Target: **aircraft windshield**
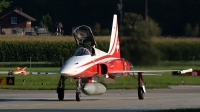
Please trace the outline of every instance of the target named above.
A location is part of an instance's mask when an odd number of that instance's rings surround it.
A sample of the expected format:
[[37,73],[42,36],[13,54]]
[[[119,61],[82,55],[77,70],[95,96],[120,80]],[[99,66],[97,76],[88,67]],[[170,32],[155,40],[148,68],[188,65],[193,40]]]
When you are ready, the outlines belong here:
[[87,55],[91,55],[89,50],[85,48],[81,47],[82,48],[77,49],[74,55],[75,56],[80,56]]

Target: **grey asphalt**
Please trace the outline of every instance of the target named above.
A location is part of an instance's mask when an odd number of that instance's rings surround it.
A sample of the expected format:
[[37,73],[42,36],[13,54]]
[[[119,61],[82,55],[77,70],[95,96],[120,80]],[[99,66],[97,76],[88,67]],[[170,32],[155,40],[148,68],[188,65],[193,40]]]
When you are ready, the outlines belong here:
[[100,112],[120,112],[125,111],[123,112],[144,111],[152,110],[169,109],[192,108],[200,108],[200,86],[191,86],[181,85],[179,86],[170,86],[171,89],[147,89],[147,93],[144,100],[138,100],[137,93],[137,89],[129,90],[108,90],[104,95],[88,96],[82,94],[81,101],[77,102],[75,99],[75,90],[65,90],[65,97],[64,101],[58,101],[57,96],[56,90],[10,90],[0,89],[0,111],[15,111],[23,112],[28,111],[26,112],[40,111],[44,112],[45,111],[51,112],[64,111],[70,111],[74,112],[78,111],[85,112],[91,112],[95,111]]

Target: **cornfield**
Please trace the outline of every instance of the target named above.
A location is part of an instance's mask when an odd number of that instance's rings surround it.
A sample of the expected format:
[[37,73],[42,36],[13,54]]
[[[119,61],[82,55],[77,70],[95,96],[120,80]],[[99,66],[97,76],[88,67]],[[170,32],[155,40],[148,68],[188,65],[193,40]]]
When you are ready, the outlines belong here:
[[[65,60],[72,56],[74,52],[77,48],[77,46],[73,37],[71,36],[16,36],[8,35],[10,36],[2,35],[0,37],[0,61],[3,62],[28,62],[31,56],[32,61],[37,62],[52,62],[56,64],[57,65],[61,65],[63,59]],[[153,37],[152,40],[154,46],[161,52],[159,58],[160,56],[160,60],[165,61],[183,61],[200,60],[200,39],[198,38],[186,38],[182,37],[182,38],[160,37]],[[110,36],[96,36],[95,39],[97,41],[97,45],[96,47],[103,50],[103,51],[107,52],[109,47]],[[122,40],[124,39],[128,39],[129,38],[123,37],[121,37]],[[126,41],[121,41],[122,45],[126,44],[122,42]]]
[[[0,35],[0,41],[14,41],[25,42],[29,41],[27,42],[32,41],[32,42],[35,41],[42,41],[42,42],[46,41],[51,42],[55,42],[66,41],[66,42],[68,41],[73,42],[75,41],[73,37],[74,36],[16,36],[12,35],[14,36],[8,35],[10,36],[4,35]],[[110,37],[108,36],[99,36],[95,37],[95,40],[98,41],[109,41],[110,39]]]

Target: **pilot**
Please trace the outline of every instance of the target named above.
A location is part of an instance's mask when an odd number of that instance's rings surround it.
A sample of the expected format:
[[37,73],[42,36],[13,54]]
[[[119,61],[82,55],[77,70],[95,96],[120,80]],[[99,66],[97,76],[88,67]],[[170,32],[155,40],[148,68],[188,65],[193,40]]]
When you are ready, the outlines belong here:
[[91,54],[92,48],[90,46],[86,46],[86,47],[90,52]]
[[82,50],[82,54],[85,54],[86,50],[86,48],[82,48],[81,52]]
[[86,47],[90,52],[91,56],[94,56],[95,54],[94,48],[92,46],[88,46]]
[[85,48],[81,48],[78,52],[78,56],[86,55],[90,54],[88,50]]

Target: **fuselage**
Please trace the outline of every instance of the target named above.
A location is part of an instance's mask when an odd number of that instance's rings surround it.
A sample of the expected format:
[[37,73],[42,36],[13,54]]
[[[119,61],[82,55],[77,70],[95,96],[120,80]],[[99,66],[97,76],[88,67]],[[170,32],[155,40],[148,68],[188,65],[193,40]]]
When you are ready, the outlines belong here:
[[[130,70],[130,66],[129,62],[123,59],[115,57],[98,49],[94,48],[95,54],[96,55],[92,55],[90,54],[88,49],[82,47],[78,49],[72,57],[68,59],[62,67],[60,71],[60,74],[66,77],[91,77],[97,75],[102,75],[99,72],[100,64],[104,64],[105,63],[106,68],[106,72],[110,70]],[[79,52],[80,50],[87,50],[86,53],[84,53],[81,51],[82,53],[82,54]]]
[[22,72],[26,72],[24,71],[20,71],[22,70],[18,71],[12,71],[13,74],[21,74]]
[[9,74],[15,75],[16,74],[24,74],[22,75],[26,76],[26,71],[24,70],[15,70],[17,71],[13,71]]
[[[120,58],[114,57],[102,51],[95,48],[94,47],[95,53],[96,54],[92,56],[90,53],[87,53],[81,55],[77,55],[78,50],[82,50],[83,49],[88,50],[85,48],[81,47],[76,51],[75,55],[68,59],[62,67],[60,71],[60,74],[67,77],[90,77],[98,74],[97,68],[98,70],[98,65],[99,63],[103,63],[111,60],[118,59]],[[87,51],[89,52],[89,50]]]

